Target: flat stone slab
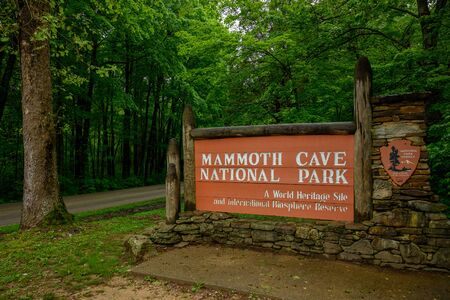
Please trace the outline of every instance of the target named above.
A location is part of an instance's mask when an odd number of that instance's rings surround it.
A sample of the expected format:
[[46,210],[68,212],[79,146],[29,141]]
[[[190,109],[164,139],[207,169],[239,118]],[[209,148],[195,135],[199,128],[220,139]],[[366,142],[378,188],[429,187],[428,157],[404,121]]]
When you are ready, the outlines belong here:
[[450,292],[450,275],[445,273],[410,271],[403,271],[366,265],[360,265],[337,261],[301,257],[301,256],[218,246],[205,246],[201,245],[169,250],[153,257],[132,269],[133,274],[167,280],[190,285],[203,285],[208,287],[232,290],[245,293],[281,299],[400,299],[448,299]]

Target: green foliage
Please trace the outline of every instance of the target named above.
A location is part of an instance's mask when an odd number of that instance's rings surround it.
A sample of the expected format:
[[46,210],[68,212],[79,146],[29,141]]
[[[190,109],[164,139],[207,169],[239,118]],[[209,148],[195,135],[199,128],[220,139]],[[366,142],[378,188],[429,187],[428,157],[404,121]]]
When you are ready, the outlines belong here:
[[434,187],[434,191],[441,196],[441,200],[448,205],[450,205],[450,167],[449,163],[450,159],[450,101],[445,102],[439,102],[433,105],[431,111],[439,114],[439,118],[437,122],[430,127],[428,133],[428,137],[431,142],[428,146],[428,150],[430,154],[431,167],[432,171],[432,186]]
[[204,283],[200,282],[195,282],[197,283],[194,283],[191,289],[192,292],[195,293],[204,288]]
[[[53,14],[47,18],[52,54],[53,94],[61,139],[59,155],[61,182],[65,194],[100,191],[163,181],[167,140],[172,137],[180,138],[182,107],[188,102],[194,106],[199,126],[213,126],[308,122],[344,121],[352,119],[353,79],[354,65],[357,58],[363,55],[369,57],[373,70],[374,95],[424,91],[431,91],[438,95],[434,111],[447,112],[450,99],[450,84],[448,63],[450,59],[450,6],[437,7],[438,1],[427,1],[430,16],[419,16],[416,0],[331,1],[279,0],[164,1],[58,0],[52,2]],[[0,202],[20,199],[21,192],[22,164],[20,93],[20,76],[16,65],[3,120],[0,127]],[[448,200],[448,163],[448,118],[446,113],[434,118],[429,134],[429,146],[434,189]],[[14,3],[8,0],[0,16],[0,54],[18,51],[13,42],[17,29]],[[125,157],[137,161],[136,166],[127,166]],[[79,164],[84,164],[83,174],[74,174]],[[4,60],[0,60],[0,71],[4,71]],[[129,154],[124,144],[130,144]]]

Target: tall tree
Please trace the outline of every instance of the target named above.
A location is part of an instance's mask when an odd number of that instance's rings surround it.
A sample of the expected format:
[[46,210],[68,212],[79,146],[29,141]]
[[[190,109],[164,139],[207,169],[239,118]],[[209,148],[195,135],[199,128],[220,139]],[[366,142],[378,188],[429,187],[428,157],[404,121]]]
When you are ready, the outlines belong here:
[[49,0],[24,0],[19,2],[19,17],[20,31],[19,38],[21,65],[22,89],[23,129],[24,153],[24,183],[23,206],[21,222],[21,228],[25,229],[48,224],[71,221],[72,217],[67,211],[60,194],[57,171],[56,148],[56,138],[54,120],[52,109],[52,88],[50,68],[49,26],[47,22],[51,7]]

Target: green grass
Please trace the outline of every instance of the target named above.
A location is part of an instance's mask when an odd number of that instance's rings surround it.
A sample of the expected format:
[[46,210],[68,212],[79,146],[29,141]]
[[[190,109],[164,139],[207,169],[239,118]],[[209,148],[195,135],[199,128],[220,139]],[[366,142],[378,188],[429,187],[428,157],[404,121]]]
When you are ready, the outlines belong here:
[[86,286],[103,282],[116,274],[125,274],[130,268],[130,262],[125,259],[123,243],[126,236],[154,225],[155,219],[164,218],[164,210],[162,209],[137,213],[132,215],[91,222],[82,222],[84,218],[147,205],[149,201],[145,201],[139,204],[128,205],[117,208],[78,214],[74,224],[65,226],[49,227],[43,230],[32,230],[20,232],[17,225],[1,227],[0,244],[0,299],[42,299],[46,296],[60,293],[61,291],[72,292],[82,289]]
[[0,226],[0,233],[6,234],[8,233],[12,233],[18,231],[19,227],[19,225],[18,224],[14,224],[12,225]]
[[128,210],[136,209],[149,205],[164,204],[165,202],[165,198],[158,198],[156,199],[143,201],[114,207],[110,208],[101,209],[93,211],[89,211],[77,213],[75,215],[75,220],[82,220],[86,218],[105,215]]

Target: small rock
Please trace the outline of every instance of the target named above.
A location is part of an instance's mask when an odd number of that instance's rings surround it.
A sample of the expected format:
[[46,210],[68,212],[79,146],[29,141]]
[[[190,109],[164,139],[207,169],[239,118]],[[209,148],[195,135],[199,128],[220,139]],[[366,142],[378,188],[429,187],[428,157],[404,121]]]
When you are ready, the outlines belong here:
[[292,235],[295,234],[296,230],[296,228],[294,224],[277,224],[276,228],[275,226],[275,231],[276,231],[280,233],[288,235]]
[[173,230],[177,232],[190,231],[196,230],[200,228],[199,227],[197,224],[177,224]]
[[443,213],[427,213],[426,216],[430,221],[436,221],[443,220],[447,220],[447,216]]
[[239,228],[246,229],[250,228],[250,221],[244,220],[238,220],[236,221],[232,222],[231,221],[230,226],[234,228]]
[[363,255],[372,255],[374,252],[373,248],[369,240],[367,240],[363,239],[365,240],[360,240],[354,243],[349,247],[346,247],[345,250],[346,252],[351,253]]
[[375,259],[378,259],[382,261],[382,262],[393,263],[401,263],[402,261],[402,260],[401,256],[393,254],[388,251],[381,251],[375,255]]
[[254,230],[252,232],[252,236],[253,242],[272,242],[276,241],[277,234],[276,233],[272,231]]
[[142,233],[142,235],[144,235],[148,237],[152,236],[154,233],[155,235],[156,229],[155,227],[148,227],[147,229],[146,227]]
[[209,219],[217,221],[218,220],[223,220],[228,219],[233,217],[231,215],[226,213],[221,213],[221,212],[219,213],[212,213],[209,218]]
[[251,228],[257,230],[271,231],[274,230],[275,226],[273,223],[263,222],[253,222],[255,223],[251,223]]
[[182,241],[184,242],[181,242],[177,244],[174,245],[174,247],[178,248],[182,248],[188,246],[189,244],[189,242]]
[[194,223],[201,223],[205,222],[206,218],[202,216],[194,216],[189,219]]
[[190,234],[186,235],[182,235],[182,240],[185,242],[195,242],[201,239],[201,236],[193,234]]
[[345,225],[345,229],[349,230],[360,231],[366,231],[368,228],[369,227],[363,224],[357,224],[357,223],[355,224],[349,223]]
[[380,251],[384,250],[393,249],[398,250],[399,248],[399,244],[401,244],[397,241],[375,237],[372,242],[372,245],[375,250]]
[[382,236],[396,236],[397,234],[397,230],[396,232],[395,228],[390,227],[376,226],[372,226],[374,227],[369,228],[369,234],[373,235]]
[[303,227],[298,227],[296,231],[295,236],[297,238],[306,239],[308,238],[309,230],[310,232],[310,227],[305,227],[301,226]]
[[407,209],[397,208],[390,211],[379,213],[374,213],[373,221],[378,224],[395,227],[421,227],[425,225],[425,216],[423,213],[409,210]]
[[144,235],[134,235],[127,239],[124,244],[126,253],[134,260],[132,261],[138,262],[142,260],[144,256],[147,252],[149,247],[150,247],[151,243],[148,237]]
[[320,234],[318,230],[316,229],[311,229],[308,234],[308,238],[314,241],[316,241],[320,239]]
[[434,255],[431,263],[436,266],[445,268],[450,270],[450,248],[442,248],[438,250]]
[[413,243],[408,243],[410,244],[400,244],[400,249],[401,255],[404,260],[406,263],[415,264],[420,264],[425,260],[426,256],[420,249],[417,245]]
[[392,195],[392,184],[385,180],[380,180],[378,179],[374,181],[372,198],[377,200],[390,199]]
[[432,196],[433,194],[432,192],[421,190],[400,190],[400,194],[410,196],[417,197],[421,197]]
[[212,224],[208,223],[200,223],[199,226],[199,232],[203,234],[212,234],[214,227]]
[[158,232],[165,233],[171,232],[176,225],[174,224],[169,225],[164,223],[163,223],[159,225],[157,229]]
[[344,252],[342,252],[337,256],[339,260],[354,261],[362,261],[362,257],[356,254]]
[[448,219],[446,220],[444,220],[430,221],[429,226],[431,228],[439,228],[446,229],[450,228],[450,220]]
[[342,252],[342,247],[338,244],[328,242],[324,242],[323,244],[324,252],[327,254],[337,254],[341,252]]
[[182,239],[179,234],[175,233],[176,232],[172,232],[170,233],[157,233],[152,236],[151,235],[151,239],[155,244],[170,245],[175,244],[181,241]]
[[442,212],[447,210],[447,205],[446,205],[442,203],[432,203],[427,201],[421,200],[413,200],[415,201],[410,201],[408,202],[408,206],[416,210],[426,212],[435,212],[437,213]]

